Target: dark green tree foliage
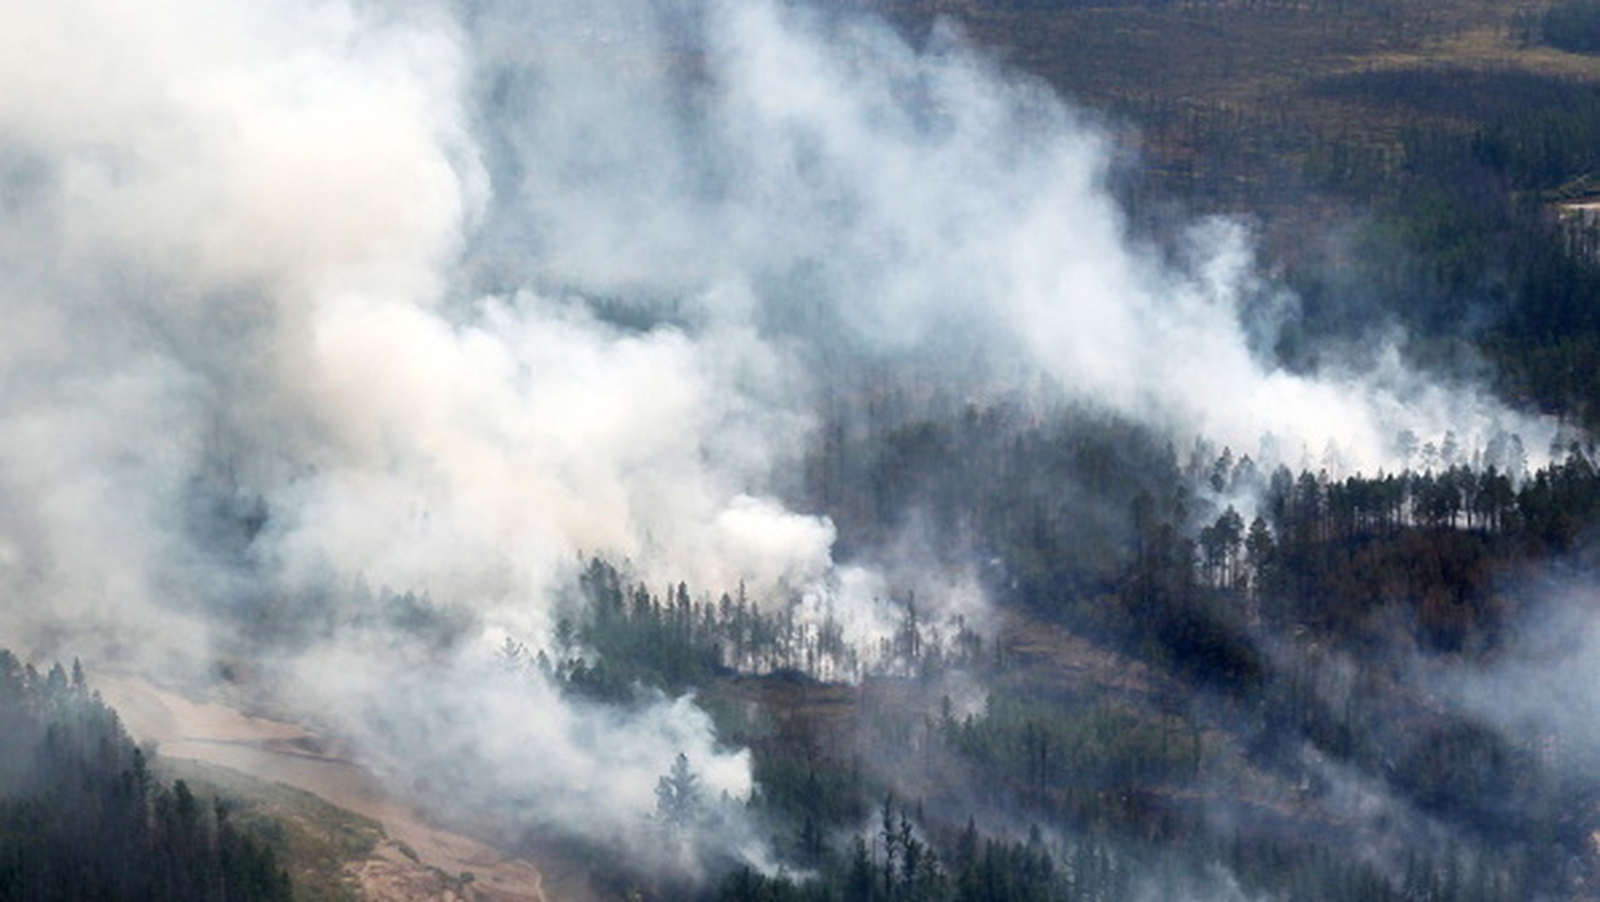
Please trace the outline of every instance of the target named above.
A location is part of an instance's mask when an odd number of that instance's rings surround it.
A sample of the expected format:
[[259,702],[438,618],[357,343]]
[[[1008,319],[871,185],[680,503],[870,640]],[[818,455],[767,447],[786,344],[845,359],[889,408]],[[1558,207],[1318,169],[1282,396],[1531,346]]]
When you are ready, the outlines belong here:
[[[1409,857],[1402,882],[1362,863],[1315,849],[1295,848],[1278,843],[1152,844],[1091,833],[1064,842],[1048,843],[1036,827],[1023,839],[981,833],[972,821],[946,841],[947,855],[927,842],[892,802],[884,807],[886,826],[871,837],[855,836],[849,856],[802,881],[783,874],[771,878],[743,868],[725,877],[714,896],[720,902],[788,902],[792,900],[841,900],[847,902],[1110,902],[1133,899],[1256,898],[1305,902],[1396,902],[1417,899],[1521,900],[1512,875],[1503,866],[1461,853]],[[1248,876],[1234,882],[1227,874]]]
[[754,754],[754,775],[759,788],[755,808],[776,822],[792,824],[793,842],[786,844],[794,849],[799,863],[812,868],[824,861],[830,851],[828,837],[859,824],[868,815],[870,804],[868,785],[863,778],[858,763],[825,749],[817,734],[824,729],[798,714],[783,717],[768,734],[744,737]]
[[[1275,899],[1524,898],[1561,894],[1570,884],[1559,864],[1582,852],[1597,794],[1593,784],[1553,776],[1524,738],[1504,736],[1460,713],[1416,697],[1386,664],[1396,646],[1463,662],[1486,658],[1516,624],[1519,603],[1496,586],[1496,572],[1573,547],[1600,519],[1600,471],[1583,445],[1531,474],[1520,442],[1507,435],[1478,450],[1447,436],[1401,441],[1416,470],[1336,478],[1317,471],[1264,471],[1226,451],[1176,467],[1170,448],[1156,455],[1166,466],[1126,484],[1118,568],[1106,585],[1027,565],[1040,521],[1022,513],[1025,524],[991,549],[1005,578],[992,581],[1001,604],[1025,603],[1027,621],[1093,638],[1151,667],[1151,688],[1112,698],[1038,672],[999,641],[993,654],[958,656],[914,624],[883,653],[918,660],[920,666],[849,689],[817,683],[824,644],[742,593],[712,601],[680,585],[655,595],[603,561],[591,562],[585,574],[585,605],[558,632],[556,673],[576,687],[608,685],[627,698],[634,683],[669,686],[668,673],[727,709],[725,739],[752,751],[758,787],[750,811],[803,879],[735,871],[715,891],[723,899],[1055,899],[1205,896],[1221,868],[1246,894]],[[1451,830],[1458,852],[1427,841],[1380,862],[1347,853],[1373,837],[1311,815],[1260,820],[1261,809],[1242,801],[1236,836],[1217,832],[1197,796],[1220,764],[1284,782],[1315,813],[1342,773]],[[1045,845],[979,832],[969,816],[993,816],[958,787],[981,787],[1010,822],[1030,817],[1073,839]],[[937,705],[939,669],[952,663],[982,671],[989,704],[971,716]],[[990,466],[1010,480],[1061,450],[1018,434],[987,444]],[[915,805],[877,804],[889,784],[929,793]],[[1040,489],[1076,471],[1034,471]],[[1228,503],[1253,494],[1259,503],[1248,518]],[[1102,589],[1083,601],[1084,584]]]
[[1142,491],[1156,491],[1176,470],[1166,439],[1145,427],[1099,411],[1034,400],[1002,399],[980,406],[907,398],[890,388],[861,400],[837,399],[824,413],[823,440],[809,459],[805,503],[828,515],[839,526],[839,551],[846,556],[897,540],[908,525],[916,527],[936,554],[953,549],[1005,561],[1005,572],[989,575],[1011,585],[1013,598],[1046,607],[1066,593],[1093,595],[1113,584],[1130,544],[1127,500]]
[[0,900],[35,902],[95,900],[149,900],[155,902],[194,900],[289,900],[290,882],[271,849],[243,833],[230,822],[225,806],[203,804],[182,781],[168,788],[153,778],[141,751],[128,739],[114,712],[84,686],[81,669],[75,663],[71,678],[59,664],[43,675],[0,650]]
[[723,666],[717,640],[722,632],[736,632],[741,644],[748,633],[766,624],[743,604],[735,619],[731,604],[727,609],[730,621],[724,630],[712,630],[720,612],[707,605],[691,602],[686,585],[679,584],[664,597],[652,595],[644,585],[627,586],[619,569],[598,558],[591,560],[579,580],[583,603],[575,615],[559,624],[553,666],[556,675],[577,690],[601,699],[626,700],[640,684],[680,690],[704,680]]
[[1247,691],[1260,681],[1263,664],[1244,635],[1248,610],[1246,589],[1253,579],[1243,572],[1245,537],[1242,517],[1229,507],[1212,524],[1202,527],[1198,544],[1186,532],[1193,513],[1193,497],[1179,486],[1162,505],[1146,493],[1132,500],[1136,550],[1117,593],[1125,616],[1100,634],[1137,654],[1153,647],[1160,650],[1162,660],[1200,682],[1234,692]]
[[[727,672],[762,673],[787,672],[825,679],[854,679],[876,672],[916,672],[969,663],[982,656],[982,639],[961,621],[952,631],[918,621],[914,599],[907,599],[905,621],[895,638],[876,648],[858,648],[845,641],[842,626],[827,616],[821,624],[798,623],[789,612],[789,599],[781,599],[766,610],[740,588],[736,599],[725,593],[716,601],[694,597],[684,582],[658,596],[640,583],[627,588],[621,570],[601,559],[593,558],[580,577],[582,605],[558,625],[555,647],[540,657],[551,674],[576,691],[605,700],[626,701],[639,685],[680,691]],[[515,659],[513,647],[501,654]]]
[[1567,0],[1557,4],[1546,11],[1542,24],[1542,32],[1545,42],[1554,47],[1572,52],[1592,54],[1600,52],[1600,3],[1595,0]]
[[[1313,95],[1429,120],[1401,134],[1398,151],[1363,157],[1338,140],[1309,150],[1308,174],[1329,191],[1372,215],[1324,258],[1314,251],[1291,260],[1287,278],[1302,301],[1303,314],[1282,336],[1278,350],[1292,362],[1313,362],[1324,339],[1360,336],[1377,322],[1399,322],[1411,332],[1410,350],[1423,364],[1448,369],[1463,362],[1462,347],[1488,352],[1499,368],[1505,394],[1595,426],[1600,415],[1600,388],[1591,376],[1600,357],[1600,309],[1592,301],[1600,287],[1600,229],[1561,214],[1554,202],[1600,194],[1600,87],[1592,81],[1518,69],[1381,68],[1338,76],[1311,87]],[[1597,3],[1560,4],[1551,11],[1583,8],[1588,17]]]
[[789,877],[781,875],[773,877],[755,871],[746,866],[735,871],[725,879],[715,895],[716,902],[830,902],[837,897],[830,891],[828,886],[820,881],[808,881],[798,885]]
[[701,815],[702,805],[698,776],[691,770],[686,754],[680,753],[675,760],[671,770],[660,778],[655,790],[657,801],[657,819],[670,828],[680,828],[691,824]]
[[[1252,596],[1239,602],[1275,627],[1298,625],[1350,644],[1366,641],[1383,628],[1384,612],[1403,611],[1424,647],[1440,651],[1492,646],[1510,613],[1494,591],[1493,574],[1521,560],[1570,551],[1600,517],[1600,472],[1584,448],[1573,446],[1563,460],[1521,477],[1519,485],[1494,466],[1478,470],[1459,463],[1440,470],[1333,479],[1306,471],[1296,477],[1282,467],[1269,479],[1264,518],[1247,534],[1243,584]],[[1505,452],[1516,462],[1521,451]]]
[[1198,767],[1201,748],[1198,736],[1189,730],[1175,729],[1166,717],[1103,704],[1094,705],[1054,703],[1005,693],[994,693],[983,714],[944,724],[942,740],[995,784],[1010,786],[1018,796],[1032,801],[1040,810],[1082,813],[1092,807],[1086,803],[1094,794],[1143,791],[1191,777]]

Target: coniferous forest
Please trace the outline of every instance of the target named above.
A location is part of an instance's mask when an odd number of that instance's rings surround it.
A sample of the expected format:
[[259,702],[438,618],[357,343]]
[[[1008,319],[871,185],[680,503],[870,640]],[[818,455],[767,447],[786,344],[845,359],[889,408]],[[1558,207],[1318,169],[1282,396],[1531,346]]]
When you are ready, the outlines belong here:
[[75,662],[70,674],[58,663],[42,673],[0,649],[0,867],[0,900],[31,900],[289,900],[292,896],[288,874],[279,866],[272,848],[230,823],[228,802],[199,798],[182,779],[168,786],[152,773],[144,752],[127,736],[115,712],[86,686],[81,666]]
[[[1127,900],[1482,902],[1600,899],[1600,121],[1600,2],[1584,0],[882,0],[308,3],[304,20],[243,0],[215,14],[233,33],[169,76],[166,36],[210,24],[152,7],[152,47],[112,59],[71,102],[0,105],[0,322],[0,458],[0,626],[43,655],[92,646],[296,718],[328,772],[363,774],[432,820],[549,869],[545,897],[663,902],[1109,902]],[[0,900],[292,900],[286,844],[244,826],[229,801],[161,777],[76,665],[41,668],[0,650]],[[462,898],[498,899],[490,881],[437,868],[408,846],[397,852]],[[91,13],[18,34],[45,47],[99,21]]]
[[[1519,735],[1416,684],[1417,667],[1490,668],[1527,625],[1546,615],[1537,600],[1507,586],[1507,573],[1578,552],[1598,512],[1600,473],[1581,447],[1559,462],[1514,477],[1470,464],[1368,477],[1279,469],[1263,474],[1230,452],[1167,463],[1165,482],[1138,489],[1123,515],[1088,527],[1039,507],[981,510],[987,487],[956,504],[980,534],[998,537],[1005,566],[987,577],[1009,609],[998,637],[917,623],[914,603],[897,633],[872,649],[847,647],[834,632],[791,623],[780,600],[631,584],[615,564],[592,558],[582,578],[583,614],[562,624],[558,646],[533,653],[509,643],[503,654],[514,666],[539,667],[578,695],[620,702],[650,687],[703,694],[728,740],[755,752],[758,792],[750,803],[790,862],[786,876],[735,867],[714,892],[718,899],[1120,899],[1124,898],[1447,899],[1566,898],[1588,882],[1588,845],[1600,789],[1585,753],[1536,726]],[[1081,448],[1075,464],[1053,459],[1067,439],[1057,443],[997,442],[996,459],[961,455],[975,470],[1072,481],[1086,459],[1151,472],[1135,454],[1120,465]],[[1119,530],[1114,569],[1056,550],[1083,540],[1073,529]],[[956,699],[969,683],[987,687],[979,708]],[[1225,499],[1262,498],[1249,522]],[[934,479],[943,466],[925,472],[902,458],[902,477]],[[1369,793],[1364,814],[1346,808],[1358,794]],[[685,888],[655,885],[668,898]]]

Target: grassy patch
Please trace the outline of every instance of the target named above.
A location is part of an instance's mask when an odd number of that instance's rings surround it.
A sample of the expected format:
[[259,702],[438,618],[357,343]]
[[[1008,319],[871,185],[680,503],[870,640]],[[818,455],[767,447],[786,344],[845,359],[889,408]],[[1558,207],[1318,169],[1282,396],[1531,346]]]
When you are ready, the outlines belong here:
[[370,856],[385,833],[377,822],[329,804],[309,793],[280,784],[259,780],[229,769],[194,761],[161,759],[157,766],[166,779],[184,779],[201,796],[226,798],[233,822],[271,843],[293,880],[295,898],[304,902],[359,902],[361,895],[348,880],[343,869],[348,862]]

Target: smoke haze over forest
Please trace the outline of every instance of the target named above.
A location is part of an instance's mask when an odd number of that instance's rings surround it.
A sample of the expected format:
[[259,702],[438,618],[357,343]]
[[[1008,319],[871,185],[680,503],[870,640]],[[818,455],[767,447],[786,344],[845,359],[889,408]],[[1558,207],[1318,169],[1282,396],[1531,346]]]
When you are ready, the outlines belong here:
[[[643,829],[663,770],[683,750],[711,792],[742,800],[753,788],[749,752],[723,746],[692,696],[609,705],[573,698],[535,672],[508,674],[495,655],[504,640],[549,645],[589,555],[624,561],[648,584],[800,599],[801,617],[832,614],[863,642],[892,634],[909,584],[930,620],[983,622],[987,602],[970,566],[923,567],[916,535],[839,555],[837,523],[805,503],[802,471],[835,399],[896,390],[965,405],[1012,399],[1041,419],[1075,405],[1139,424],[1185,448],[1200,439],[1260,462],[1369,473],[1406,465],[1401,433],[1478,450],[1511,433],[1540,461],[1556,435],[1553,422],[1509,409],[1480,386],[1433,378],[1404,362],[1400,337],[1306,371],[1275,359],[1276,327],[1297,315],[1297,300],[1259,267],[1248,227],[1221,218],[1174,224],[1169,247],[1134,235],[1112,194],[1116,129],[973,49],[954,26],[939,23],[919,46],[865,15],[764,0],[146,2],[8,3],[0,36],[0,556],[0,624],[13,645],[185,678],[227,661],[291,700],[399,784],[427,773],[466,806],[697,865],[687,850],[655,850]],[[729,809],[701,840],[728,857],[768,868],[774,858]]]

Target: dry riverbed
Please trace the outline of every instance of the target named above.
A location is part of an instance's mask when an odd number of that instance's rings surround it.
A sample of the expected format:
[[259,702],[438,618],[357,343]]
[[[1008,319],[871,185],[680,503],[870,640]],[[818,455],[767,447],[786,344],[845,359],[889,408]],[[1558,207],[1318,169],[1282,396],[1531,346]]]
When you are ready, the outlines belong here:
[[316,736],[294,724],[248,714],[223,704],[196,700],[138,677],[115,674],[95,674],[91,683],[117,711],[132,736],[139,742],[153,744],[164,759],[195,762],[298,789],[382,825],[368,851],[345,864],[345,876],[362,898],[376,902],[435,900],[498,902],[543,902],[547,898],[541,873],[531,863],[505,854],[478,840],[441,828],[391,794],[362,766],[333,752]]

